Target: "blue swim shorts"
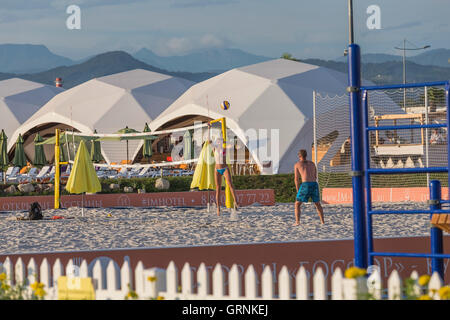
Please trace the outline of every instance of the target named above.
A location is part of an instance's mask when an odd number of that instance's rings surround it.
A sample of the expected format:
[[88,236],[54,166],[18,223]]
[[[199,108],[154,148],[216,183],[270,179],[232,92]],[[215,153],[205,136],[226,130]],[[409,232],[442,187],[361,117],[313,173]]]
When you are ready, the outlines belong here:
[[313,203],[321,201],[320,200],[319,189],[318,183],[316,182],[303,182],[300,187],[296,197],[296,200],[300,202],[308,202],[310,198]]

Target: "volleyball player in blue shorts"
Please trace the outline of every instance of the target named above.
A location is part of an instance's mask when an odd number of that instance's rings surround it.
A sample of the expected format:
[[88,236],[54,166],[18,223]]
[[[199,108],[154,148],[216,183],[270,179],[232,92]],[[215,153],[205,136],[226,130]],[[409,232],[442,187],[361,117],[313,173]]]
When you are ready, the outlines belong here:
[[[311,161],[306,160],[307,154],[306,150],[303,149],[298,152],[299,161],[295,164],[294,168],[295,176],[295,183],[297,191],[295,206],[295,222],[292,226],[296,226],[300,225],[300,221],[301,205],[304,202],[308,202],[310,201],[314,203],[320,219],[321,223],[324,224],[323,208],[320,203],[319,187],[317,181],[317,170],[315,164]],[[299,186],[300,181],[299,180],[300,176],[302,182]]]

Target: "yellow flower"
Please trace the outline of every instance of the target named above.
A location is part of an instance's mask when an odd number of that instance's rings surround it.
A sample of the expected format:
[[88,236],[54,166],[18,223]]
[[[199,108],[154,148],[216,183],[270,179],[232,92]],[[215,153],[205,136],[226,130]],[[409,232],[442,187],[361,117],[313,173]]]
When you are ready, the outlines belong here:
[[420,276],[418,280],[418,284],[423,287],[427,285],[428,285],[428,284],[430,280],[430,276],[428,275],[423,275],[421,276]]
[[29,286],[33,289],[31,290],[34,290],[35,291],[39,289],[43,289],[44,288],[44,284],[39,282],[34,282],[34,283]]
[[162,296],[159,296],[155,299],[158,300],[163,300],[166,299]]
[[419,297],[418,300],[432,300],[432,298],[428,295],[423,295]]
[[44,290],[41,288],[36,288],[38,289],[34,290],[34,294],[35,296],[43,298],[46,294],[45,290]]
[[6,273],[1,273],[0,276],[0,282],[4,281],[5,279],[6,281]]
[[2,289],[6,291],[10,289],[10,286],[5,283],[2,283],[1,288]]
[[440,299],[445,300],[450,300],[450,286],[443,286],[445,287],[441,287],[438,292],[439,292]]
[[138,297],[137,293],[136,292],[131,290],[132,291],[129,291],[127,295],[127,299],[129,298],[133,299],[137,299]]
[[348,278],[353,279],[364,276],[367,274],[366,270],[361,268],[355,267],[349,267],[345,272],[345,277]]
[[150,276],[146,279],[151,282],[155,282],[157,279],[158,278],[154,276]]

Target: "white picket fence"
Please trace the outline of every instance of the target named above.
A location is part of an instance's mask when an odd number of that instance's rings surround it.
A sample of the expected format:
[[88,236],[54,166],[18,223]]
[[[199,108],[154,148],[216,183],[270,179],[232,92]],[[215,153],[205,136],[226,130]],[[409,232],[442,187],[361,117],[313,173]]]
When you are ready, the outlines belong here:
[[[129,291],[129,284],[141,300],[159,297],[169,300],[175,299],[198,300],[224,300],[228,299],[273,300],[277,299],[318,300],[354,300],[358,298],[357,293],[370,293],[377,299],[383,299],[383,292],[387,292],[387,299],[391,300],[400,299],[401,295],[402,281],[397,271],[393,271],[388,279],[387,291],[382,289],[382,278],[376,269],[369,278],[349,279],[344,278],[342,270],[337,268],[331,278],[331,291],[327,287],[327,280],[322,269],[318,268],[312,278],[312,288],[310,284],[310,279],[304,267],[300,267],[293,280],[287,267],[283,266],[277,276],[278,284],[274,280],[274,273],[268,265],[264,268],[260,279],[251,264],[242,276],[236,263],[232,266],[227,275],[225,269],[221,264],[217,264],[211,272],[203,262],[195,273],[189,263],[185,263],[181,271],[181,285],[178,285],[178,271],[174,262],[170,262],[167,269],[152,268],[144,269],[143,263],[139,261],[133,273],[129,261],[125,260],[120,270],[116,261],[109,259],[105,262],[100,260],[88,265],[86,259],[75,269],[79,270],[79,277],[92,277],[97,300],[123,300]],[[4,262],[0,264],[0,271],[7,274],[7,283],[12,285],[24,282],[28,285],[37,281],[43,282],[47,294],[45,299],[57,299],[57,278],[62,275],[73,276],[74,264],[72,260],[64,267],[58,258],[52,267],[45,257],[39,268],[32,257],[26,265],[20,257],[14,266],[8,257]],[[437,291],[443,286],[443,282],[438,274],[434,273],[431,277],[428,287]],[[410,276],[417,280],[419,276],[415,270]],[[429,293],[433,299],[440,299],[437,293]],[[415,289],[418,294],[421,288],[416,284]],[[157,281],[149,281],[148,277],[155,277]],[[278,294],[275,294],[275,285],[278,285]],[[243,285],[245,289],[245,296],[243,292]]]

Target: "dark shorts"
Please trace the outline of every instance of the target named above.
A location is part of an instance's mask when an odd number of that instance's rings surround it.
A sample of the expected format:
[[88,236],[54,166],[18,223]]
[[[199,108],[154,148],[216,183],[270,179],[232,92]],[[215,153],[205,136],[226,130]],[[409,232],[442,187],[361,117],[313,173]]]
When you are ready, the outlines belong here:
[[319,187],[317,182],[303,182],[300,187],[296,197],[296,200],[300,202],[309,202],[309,199],[311,199],[311,202],[320,202]]

